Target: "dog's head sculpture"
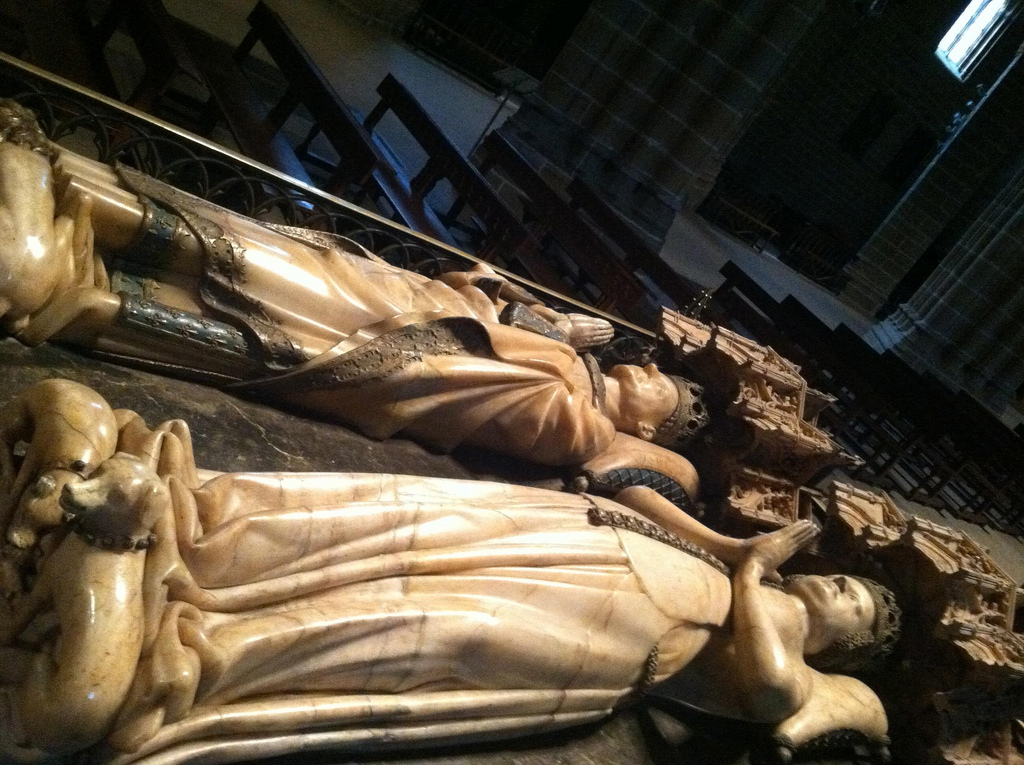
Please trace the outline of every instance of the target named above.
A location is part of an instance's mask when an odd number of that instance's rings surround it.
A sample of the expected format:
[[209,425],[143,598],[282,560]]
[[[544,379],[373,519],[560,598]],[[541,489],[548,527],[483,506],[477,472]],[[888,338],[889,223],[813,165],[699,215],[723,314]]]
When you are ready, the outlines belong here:
[[80,474],[68,469],[58,468],[45,471],[25,490],[19,501],[8,530],[8,541],[17,548],[28,549],[34,546],[42,534],[57,527],[63,522],[65,512],[60,504],[63,488],[67,485],[83,480]]
[[152,529],[171,500],[168,488],[154,471],[137,458],[120,452],[105,461],[83,482],[65,484],[60,495],[60,504],[72,525],[73,530],[88,543],[104,549],[127,551],[147,549],[154,541]]

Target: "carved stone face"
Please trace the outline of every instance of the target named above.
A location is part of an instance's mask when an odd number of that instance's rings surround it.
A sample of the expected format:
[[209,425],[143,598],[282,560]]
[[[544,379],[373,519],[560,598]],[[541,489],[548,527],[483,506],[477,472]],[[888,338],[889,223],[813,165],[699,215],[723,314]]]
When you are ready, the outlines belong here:
[[872,631],[875,619],[875,604],[870,592],[859,580],[842,575],[826,576],[804,576],[791,581],[787,587],[787,592],[799,598],[806,607],[808,618],[808,632],[805,642],[805,653],[812,654],[819,652],[835,642],[849,635]]
[[612,368],[607,376],[618,382],[620,391],[618,429],[624,432],[649,441],[653,438],[658,428],[676,409],[679,395],[678,390],[671,380],[659,371],[656,365],[650,364],[642,368],[634,365],[619,365]]

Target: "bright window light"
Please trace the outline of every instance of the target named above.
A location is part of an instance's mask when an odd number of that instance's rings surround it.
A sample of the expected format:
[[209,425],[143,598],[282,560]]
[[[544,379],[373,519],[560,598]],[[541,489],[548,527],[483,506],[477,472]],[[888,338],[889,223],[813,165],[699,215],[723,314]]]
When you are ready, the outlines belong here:
[[961,80],[966,79],[970,71],[981,59],[1001,30],[1008,17],[1008,0],[971,0],[965,9],[939,43],[936,54],[950,70]]

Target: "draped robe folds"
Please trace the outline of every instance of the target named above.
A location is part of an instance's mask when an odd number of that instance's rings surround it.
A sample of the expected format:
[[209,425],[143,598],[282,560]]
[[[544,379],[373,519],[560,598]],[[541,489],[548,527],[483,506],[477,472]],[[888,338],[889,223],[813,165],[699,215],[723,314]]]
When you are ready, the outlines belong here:
[[397,746],[535,733],[601,718],[642,685],[668,676],[691,660],[726,618],[730,605],[729,579],[696,558],[631,531],[589,524],[587,510],[595,505],[630,515],[628,509],[602,499],[501,484],[373,474],[213,474],[195,470],[187,425],[175,420],[150,431],[138,416],[121,410],[118,450],[141,457],[168,482],[173,500],[156,528],[157,541],[147,553],[144,583],[145,643],[131,691],[108,740],[111,762],[178,763],[195,756],[214,762],[324,747]]
[[[578,465],[606,450],[615,436],[615,427],[603,412],[586,367],[569,345],[500,324],[479,324],[476,336],[482,338],[474,353],[469,347],[408,353],[385,376],[321,383],[333,366],[376,341],[361,333],[294,371],[270,380],[241,386],[250,392],[356,426],[367,435],[383,439],[401,433],[435,449],[447,452],[462,443],[482,446],[547,465]],[[384,354],[388,352],[387,344],[394,342],[395,329],[378,337]],[[415,327],[420,334],[429,334],[431,328]],[[408,315],[387,324],[394,328]],[[450,317],[433,319],[442,326]]]
[[[263,224],[221,208],[122,167],[127,185],[176,211],[204,244],[206,259],[199,292],[204,305],[215,315],[244,323],[263,343],[267,357],[289,358],[300,362],[262,380],[247,380],[236,387],[274,401],[300,407],[322,418],[345,422],[378,439],[402,433],[445,452],[464,442],[550,465],[580,464],[606,450],[615,437],[615,426],[604,414],[602,384],[570,345],[497,322],[504,302],[467,283],[457,287],[394,267],[349,241],[315,232]],[[478,341],[437,348],[413,338],[410,348],[384,376],[364,369],[362,375],[336,384],[325,383],[324,368],[356,353],[387,351],[397,333],[429,335],[437,323],[460,319]],[[174,291],[164,288],[156,298]]]

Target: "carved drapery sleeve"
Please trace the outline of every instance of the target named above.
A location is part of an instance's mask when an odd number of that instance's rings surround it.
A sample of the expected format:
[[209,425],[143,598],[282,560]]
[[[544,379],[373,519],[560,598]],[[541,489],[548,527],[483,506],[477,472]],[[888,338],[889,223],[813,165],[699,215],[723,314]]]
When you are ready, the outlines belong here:
[[544,464],[559,465],[579,464],[607,449],[615,434],[614,424],[603,414],[587,365],[567,344],[501,325],[484,324],[470,318],[436,316],[384,332],[370,327],[368,340],[357,346],[354,337],[328,353],[288,374],[239,386],[244,390],[288,403],[356,426],[369,435],[383,439],[400,432],[445,452],[462,443],[486,447]]

